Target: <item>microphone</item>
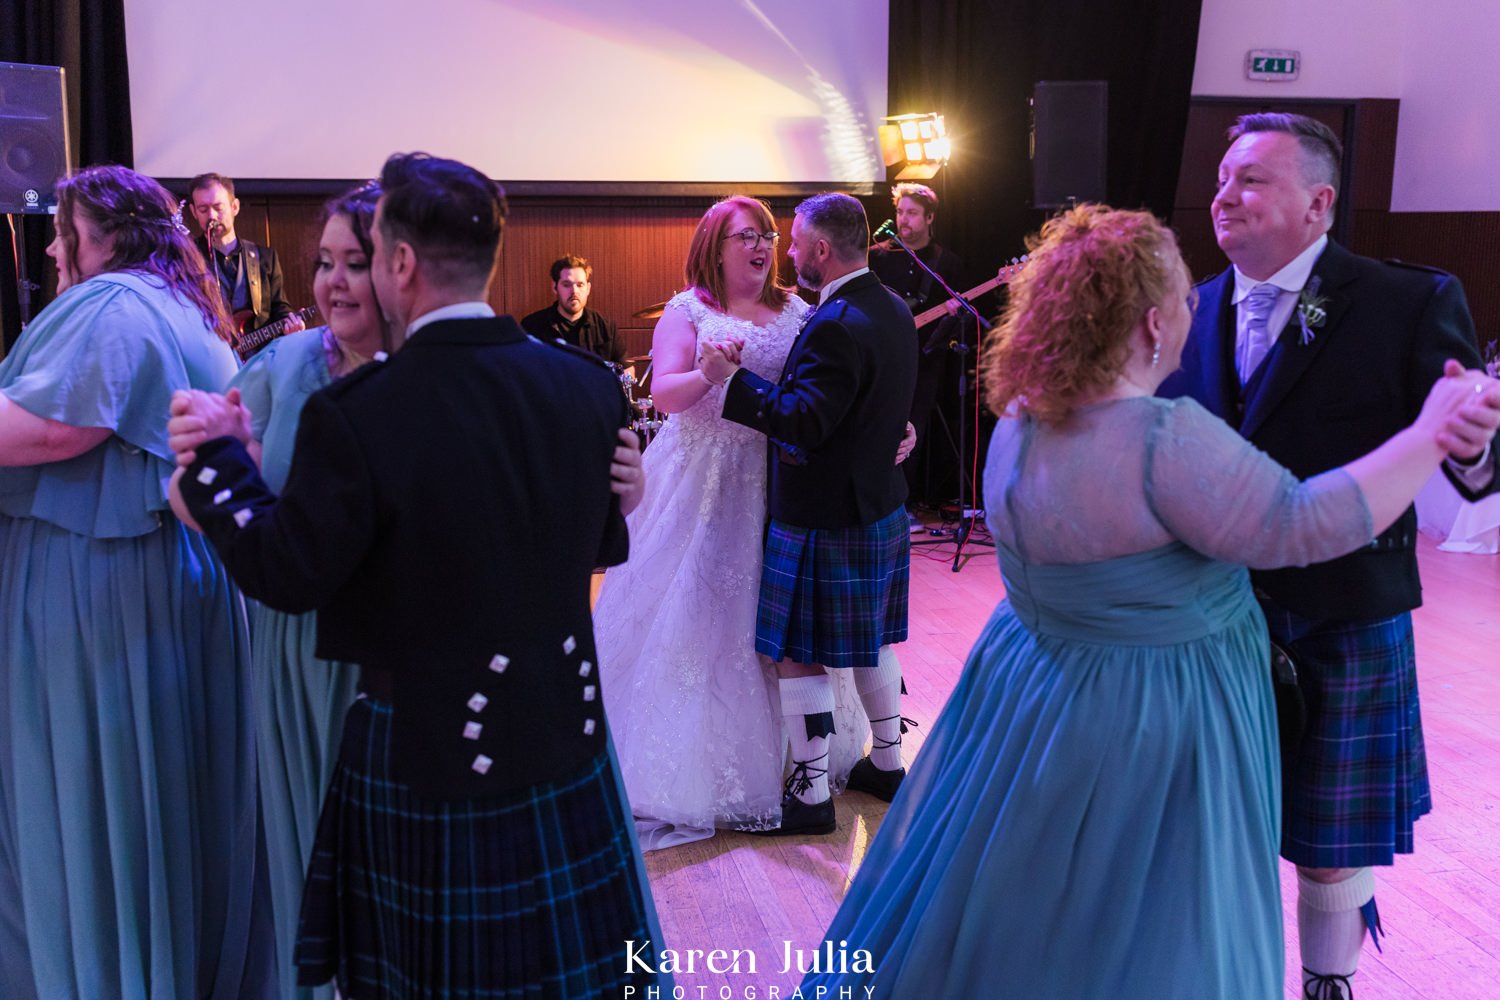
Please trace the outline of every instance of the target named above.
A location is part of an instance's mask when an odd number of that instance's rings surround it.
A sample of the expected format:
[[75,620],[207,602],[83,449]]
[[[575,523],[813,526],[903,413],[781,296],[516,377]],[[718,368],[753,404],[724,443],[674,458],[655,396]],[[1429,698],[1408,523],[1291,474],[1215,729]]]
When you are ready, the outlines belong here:
[[897,238],[897,231],[893,220],[889,219],[882,222],[872,235],[872,239],[876,242],[893,239]]

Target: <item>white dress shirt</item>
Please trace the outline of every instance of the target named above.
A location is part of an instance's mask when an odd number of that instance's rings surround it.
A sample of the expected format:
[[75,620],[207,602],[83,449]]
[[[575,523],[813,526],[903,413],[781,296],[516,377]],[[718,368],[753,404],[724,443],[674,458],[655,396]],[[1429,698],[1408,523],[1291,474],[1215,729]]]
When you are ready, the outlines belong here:
[[1245,370],[1245,358],[1249,347],[1248,324],[1248,310],[1243,307],[1244,301],[1255,287],[1262,284],[1274,285],[1278,290],[1278,296],[1268,319],[1267,331],[1272,348],[1289,321],[1317,260],[1328,244],[1327,234],[1321,236],[1281,269],[1262,282],[1245,276],[1236,266],[1234,270],[1235,286],[1231,301],[1236,306],[1236,329],[1235,350],[1236,366],[1242,385],[1253,373]]
[[486,302],[470,301],[451,304],[427,312],[410,322],[405,330],[407,340],[420,329],[428,324],[442,320],[484,318],[492,318],[496,316],[494,309]]
[[865,266],[834,279],[823,286],[820,290],[819,307],[823,304],[840,288],[851,280],[859,276],[870,272],[869,266]]

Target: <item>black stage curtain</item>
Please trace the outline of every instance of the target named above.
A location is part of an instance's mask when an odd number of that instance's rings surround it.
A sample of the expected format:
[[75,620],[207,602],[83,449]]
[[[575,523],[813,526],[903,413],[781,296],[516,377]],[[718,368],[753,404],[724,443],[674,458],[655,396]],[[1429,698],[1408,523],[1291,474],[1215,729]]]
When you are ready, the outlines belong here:
[[[889,113],[938,112],[944,114],[954,148],[952,162],[931,182],[940,199],[935,238],[963,256],[970,286],[995,275],[997,266],[1024,253],[1024,238],[1046,221],[1047,213],[1032,206],[1030,99],[1037,81],[1103,80],[1108,82],[1106,201],[1118,207],[1147,208],[1163,219],[1172,214],[1189,108],[1202,0],[1142,0],[1133,4],[1098,0],[890,0]],[[959,490],[959,465],[982,473],[992,418],[978,414],[973,384],[962,396],[959,368],[972,369],[974,353],[950,358],[938,404],[945,420],[933,423],[928,442],[913,458],[920,476],[914,496],[936,503],[962,494],[968,507],[971,485]],[[999,309],[999,297],[982,297],[975,305],[992,316]],[[891,214],[888,200],[877,208],[876,220]]]
[[[64,66],[67,86],[69,130],[75,166],[108,163],[132,165],[133,152],[123,0],[5,0],[0,5],[0,61]],[[31,216],[24,221],[28,277],[44,287],[32,297],[32,316],[40,310],[56,281],[43,250],[53,236],[49,220]],[[15,267],[9,228],[0,226],[0,323],[7,348],[21,330]]]
[[1194,69],[1201,0],[1143,0],[1134,4],[1093,0],[890,0],[889,113],[943,112],[954,142],[953,161],[933,183],[943,203],[938,217],[937,239],[962,254],[975,281],[992,274],[999,263],[1023,252],[1022,238],[1045,221],[1046,214],[1031,207],[1029,99],[1036,81],[1108,80],[1107,200],[1117,207],[1144,207],[1167,219],[1173,208]]

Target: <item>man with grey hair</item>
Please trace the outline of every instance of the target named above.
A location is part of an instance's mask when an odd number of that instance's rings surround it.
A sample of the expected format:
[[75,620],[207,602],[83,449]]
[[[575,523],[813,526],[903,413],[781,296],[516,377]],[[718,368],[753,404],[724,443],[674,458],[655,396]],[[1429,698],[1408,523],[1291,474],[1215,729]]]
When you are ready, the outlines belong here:
[[[1416,414],[1432,383],[1445,373],[1480,367],[1470,312],[1458,280],[1441,271],[1356,256],[1328,239],[1339,184],[1340,142],[1324,124],[1300,115],[1266,113],[1243,116],[1231,130],[1211,211],[1218,242],[1235,266],[1198,287],[1200,298],[1180,370],[1163,384],[1161,395],[1193,397],[1302,479],[1343,465],[1401,430]],[[1308,714],[1303,732],[1284,752],[1282,856],[1298,866],[1298,923],[1305,998],[1341,1000],[1349,995],[1366,927],[1379,944],[1372,866],[1393,864],[1394,855],[1413,851],[1413,822],[1431,808],[1418,698],[1411,611],[1421,603],[1413,509],[1358,552],[1320,565],[1251,573],[1273,639],[1292,654]],[[1446,470],[1460,490],[1472,496],[1494,488],[1495,464],[1489,443],[1500,420],[1500,384],[1481,382],[1453,431],[1458,447]]]
[[756,633],[756,650],[778,663],[779,687],[794,763],[783,800],[780,834],[827,834],[837,827],[827,776],[827,749],[835,703],[827,669],[852,669],[875,744],[849,775],[849,788],[890,801],[905,774],[901,761],[901,669],[889,646],[906,638],[909,564],[905,479],[897,468],[916,380],[915,330],[910,311],[867,267],[869,229],[863,206],[849,195],[829,192],[806,200],[796,208],[788,252],[802,286],[819,292],[820,300],[792,347],[779,380],[774,384],[737,365],[731,351],[713,345],[704,348],[701,371],[711,382],[727,381],[723,415],[770,437],[769,523]]

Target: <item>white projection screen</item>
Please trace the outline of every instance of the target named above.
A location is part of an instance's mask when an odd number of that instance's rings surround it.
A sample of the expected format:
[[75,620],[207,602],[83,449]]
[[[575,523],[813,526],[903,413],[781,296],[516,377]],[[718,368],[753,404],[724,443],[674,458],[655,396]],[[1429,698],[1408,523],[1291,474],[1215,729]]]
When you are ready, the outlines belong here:
[[659,182],[868,183],[884,179],[875,132],[886,112],[888,0],[571,0],[565,3],[482,0],[267,0],[243,4],[198,0],[125,0],[136,168],[157,177],[183,178],[208,170],[255,179],[354,179],[374,175],[389,152],[422,150],[468,162],[501,180],[577,182]]

